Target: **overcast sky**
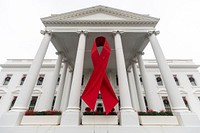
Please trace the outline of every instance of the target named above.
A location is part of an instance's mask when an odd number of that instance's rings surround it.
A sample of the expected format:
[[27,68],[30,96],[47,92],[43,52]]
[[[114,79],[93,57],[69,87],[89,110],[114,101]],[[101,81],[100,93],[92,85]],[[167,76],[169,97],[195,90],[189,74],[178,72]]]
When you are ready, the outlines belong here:
[[[38,48],[43,37],[44,36],[40,34],[40,30],[45,29],[40,19],[41,18],[55,14],[63,13],[79,9],[93,6],[102,5],[120,9],[129,11],[141,14],[148,14],[153,17],[160,18],[160,20],[156,28],[160,33],[157,37],[165,55],[166,59],[193,59],[195,63],[200,64],[200,0],[0,0],[0,64],[4,63],[8,59],[32,59],[35,55]],[[154,58],[152,50],[150,44],[145,50],[145,58],[151,59]],[[51,44],[45,58],[56,58],[55,54],[54,56],[55,51],[54,47]]]

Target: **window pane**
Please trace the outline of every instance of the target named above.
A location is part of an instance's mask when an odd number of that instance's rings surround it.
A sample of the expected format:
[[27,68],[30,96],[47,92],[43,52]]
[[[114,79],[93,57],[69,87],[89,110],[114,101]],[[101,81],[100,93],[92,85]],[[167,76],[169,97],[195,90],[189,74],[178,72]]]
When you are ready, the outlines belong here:
[[44,75],[40,75],[37,82],[37,85],[42,85],[44,79]]
[[51,111],[52,110],[53,110],[56,98],[56,97],[55,95],[52,103]]
[[9,74],[5,77],[3,85],[8,85],[9,81],[10,82],[12,76],[13,75]]
[[196,83],[194,78],[193,75],[188,75],[188,78],[192,86],[196,86]]
[[34,110],[38,97],[39,96],[32,96],[32,98],[29,106],[29,110]]
[[21,77],[20,85],[23,85],[26,78],[26,75],[23,75],[22,79]]
[[178,87],[179,85],[180,87],[179,81],[176,75],[173,75],[175,81]]
[[18,96],[14,96],[9,109],[10,111],[11,109],[14,105],[16,101],[17,97]]
[[163,103],[166,111],[171,111],[171,107],[169,102],[168,97],[164,96],[163,98],[162,96]]
[[190,110],[190,108],[187,100],[185,96],[182,97],[185,104],[188,109]]
[[162,79],[160,75],[155,75],[155,76],[157,83],[158,86],[163,86],[163,84]]

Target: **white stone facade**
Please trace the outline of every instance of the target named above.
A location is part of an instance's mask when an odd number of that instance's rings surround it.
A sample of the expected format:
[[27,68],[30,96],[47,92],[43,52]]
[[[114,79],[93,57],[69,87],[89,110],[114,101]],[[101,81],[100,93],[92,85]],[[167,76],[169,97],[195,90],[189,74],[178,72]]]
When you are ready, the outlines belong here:
[[[198,70],[199,65],[194,64],[191,60],[180,60],[166,60],[174,76],[176,76],[178,84],[177,85],[182,96],[187,100],[188,106],[191,111],[196,112],[200,117],[200,110],[199,112],[200,104],[200,74]],[[12,102],[14,97],[18,95],[23,85],[20,85],[22,78],[27,74],[31,64],[33,60],[29,59],[8,59],[6,63],[1,65],[2,69],[0,75],[0,92],[1,100],[0,98],[1,109],[0,107],[1,114],[5,112],[9,111]],[[160,72],[157,64],[155,60],[144,60],[145,67],[149,78],[151,83],[150,87],[158,96],[161,103],[161,109],[166,110],[162,98],[168,97],[164,83]],[[35,85],[34,90],[32,96],[37,96],[38,98],[34,108],[35,112],[40,110],[40,102],[44,102],[41,97],[43,97],[43,93],[47,88],[51,78],[55,66],[56,60],[54,59],[45,59],[44,61],[39,75],[43,75],[44,79],[41,85]],[[116,78],[116,73],[109,71],[108,70],[107,74],[117,96],[119,96],[119,92],[117,83]],[[82,92],[85,87],[92,71],[88,71],[88,72],[83,74]],[[5,86],[5,80],[8,75],[12,75],[10,81]],[[192,76],[195,80],[195,84],[191,83],[188,76]],[[141,110],[136,107],[140,105],[137,98],[136,105],[135,111],[141,111]],[[86,105],[82,103],[81,109],[84,113]],[[59,85],[57,85],[54,95],[56,98]],[[162,82],[157,82],[156,77],[161,77]],[[143,89],[143,83],[141,83],[142,87],[142,93],[145,97],[144,87]],[[116,111],[119,111],[119,107],[116,105]],[[103,102],[99,99],[97,103]],[[62,66],[61,72],[63,68]],[[137,69],[139,71],[138,66]],[[136,93],[136,97],[138,97]],[[166,108],[169,109],[171,108]],[[62,109],[57,109],[60,110]]]
[[[9,59],[6,63],[1,65],[2,69],[0,76],[0,130],[6,133],[11,132],[27,132],[27,130],[32,133],[48,131],[57,133],[72,132],[104,132],[115,133],[127,131],[127,133],[135,131],[147,133],[147,131],[158,133],[171,132],[191,133],[200,130],[200,101],[200,74],[198,70],[199,66],[194,64],[191,60],[166,60],[156,36],[160,33],[155,28],[159,19],[145,15],[138,14],[103,6],[96,6],[71,12],[49,16],[41,19],[46,29],[41,31],[44,36],[40,46],[33,60],[19,59]],[[90,53],[94,39],[102,35],[108,40],[111,50],[109,61],[106,69],[106,73],[118,98],[119,102],[114,108],[117,113],[114,117],[82,117],[86,106],[80,97],[94,68],[93,67]],[[167,125],[147,123],[147,127],[141,123],[142,117],[138,115],[137,111],[149,111],[147,110],[162,111],[172,111],[174,121]],[[37,118],[56,122],[52,125],[45,121],[41,123],[48,126],[40,126],[35,118],[33,126],[30,124],[31,119],[24,116],[27,110],[43,111],[54,110],[61,110],[63,114],[59,117],[49,117],[45,118],[39,117]],[[49,46],[50,42],[54,45],[58,58],[55,60],[44,60],[45,55]],[[152,47],[156,60],[145,60],[142,58],[143,52],[148,44]],[[101,94],[96,103],[99,110],[104,111],[101,99]],[[89,121],[89,126],[82,123],[83,118],[86,123]],[[115,118],[115,125],[109,124],[109,121],[114,122]],[[95,124],[91,124],[91,119]],[[26,126],[26,121],[30,125]]]

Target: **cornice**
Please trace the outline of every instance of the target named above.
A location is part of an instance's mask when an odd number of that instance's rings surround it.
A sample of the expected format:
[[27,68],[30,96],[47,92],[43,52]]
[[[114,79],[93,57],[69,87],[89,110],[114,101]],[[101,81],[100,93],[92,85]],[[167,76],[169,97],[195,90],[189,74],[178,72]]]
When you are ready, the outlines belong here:
[[[134,13],[127,11],[122,10],[104,6],[99,5],[101,6],[98,6],[82,9],[75,11],[64,13],[62,14],[52,15],[48,17],[42,18],[41,19],[45,26],[49,25],[50,24],[58,24],[77,25],[100,25],[125,25],[129,26],[138,25],[149,25],[155,27],[159,20],[158,18],[151,17],[147,15],[143,15]],[[102,20],[75,20],[76,18],[80,18],[86,16],[92,15],[95,14],[99,14],[97,13],[102,13],[120,18],[123,18],[124,20]]]
[[154,26],[158,23],[157,22],[151,21],[126,21],[128,20],[124,21],[120,20],[115,21],[111,20],[104,20],[100,21],[102,20],[94,21],[85,20],[81,20],[63,21],[57,20],[55,21],[43,21],[44,24],[48,26],[53,25],[51,26],[59,25],[74,26],[78,26],[76,25],[81,26],[137,26],[141,27],[143,26],[147,26],[156,27]]

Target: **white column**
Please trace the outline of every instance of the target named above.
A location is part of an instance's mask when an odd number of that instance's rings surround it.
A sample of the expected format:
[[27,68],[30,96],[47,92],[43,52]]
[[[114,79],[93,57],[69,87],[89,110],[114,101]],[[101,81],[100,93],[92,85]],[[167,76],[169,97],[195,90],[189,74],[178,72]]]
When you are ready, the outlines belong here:
[[49,110],[51,110],[52,106],[53,98],[54,98],[54,94],[56,89],[57,81],[59,74],[61,66],[62,58],[61,52],[58,52],[56,53],[58,56],[54,70],[54,71],[50,80],[46,88],[43,92],[40,98],[40,102],[41,101],[38,106],[38,110],[44,111]]
[[14,106],[12,109],[12,111],[24,111],[28,109],[29,104],[31,97],[33,89],[34,89],[35,83],[37,79],[40,69],[42,65],[43,61],[45,55],[49,44],[51,39],[51,33],[47,31],[46,31],[42,33],[44,33],[44,37],[39,48],[31,66],[28,73],[25,81],[23,86],[21,90]]
[[198,118],[197,114],[193,112],[189,112],[187,108],[184,103],[177,86],[176,85],[175,81],[168,65],[166,62],[164,55],[156,37],[156,33],[157,34],[154,30],[153,32],[149,33],[149,39],[157,61],[159,67],[165,84],[171,104],[174,115],[176,115],[180,124],[180,125],[189,126],[200,125],[200,121]]
[[154,32],[149,34],[149,39],[151,43],[152,48],[154,52],[156,59],[162,75],[166,88],[168,93],[172,108],[173,111],[186,110],[186,111],[188,110],[183,101],[181,96],[174,79],[169,67],[168,64],[167,64],[163,53],[157,39],[155,35],[156,33]]
[[141,82],[140,84],[139,76],[136,64],[136,62],[133,62],[133,74],[134,72],[135,82],[137,91],[138,95],[137,93],[138,98],[141,111],[145,112],[146,110],[146,108],[144,98],[142,91]]
[[37,52],[32,64],[30,68],[23,86],[22,89],[21,89],[15,104],[11,111],[7,113],[4,113],[0,118],[0,125],[9,126],[14,126],[19,125],[23,116],[23,112],[27,110],[31,99],[32,92],[34,88],[35,84],[36,81],[45,55],[51,39],[52,34],[49,31],[41,32],[44,33],[44,37]]
[[71,87],[72,73],[73,72],[70,66],[68,66],[65,80],[64,88],[63,92],[62,97],[60,108],[61,111],[65,111],[67,108],[68,103],[69,99],[70,89]]
[[71,89],[68,106],[66,113],[64,117],[62,117],[61,124],[72,125],[79,125],[80,123],[80,112],[79,107],[80,99],[81,85],[83,70],[84,58],[85,50],[86,40],[86,36],[84,32],[82,31],[80,34],[77,51],[76,58],[73,75]]
[[133,109],[136,111],[140,111],[140,109],[138,99],[137,92],[136,88],[135,83],[133,72],[132,65],[128,71],[129,86],[130,91],[130,95],[132,102]]
[[144,88],[147,101],[148,107],[148,109],[153,109],[151,110],[158,111],[163,110],[162,106],[161,101],[156,91],[154,91],[154,88],[151,88],[150,78],[149,80],[148,75],[145,69],[144,62],[143,64],[142,54],[144,54],[140,52],[138,55],[138,61],[141,74]]
[[[115,34],[114,38],[115,46],[116,57],[117,69],[119,85],[120,99],[120,106],[121,104],[120,111],[120,124],[123,125],[137,125],[139,124],[136,112],[134,112],[132,107],[130,95],[128,82],[126,70],[124,55],[122,46],[122,42],[120,33],[117,31]],[[131,117],[126,117],[129,115]]]
[[63,68],[60,79],[59,86],[57,92],[56,98],[54,106],[54,110],[60,110],[61,101],[63,92],[65,78],[66,76],[67,67],[67,63],[65,60],[63,63]]

